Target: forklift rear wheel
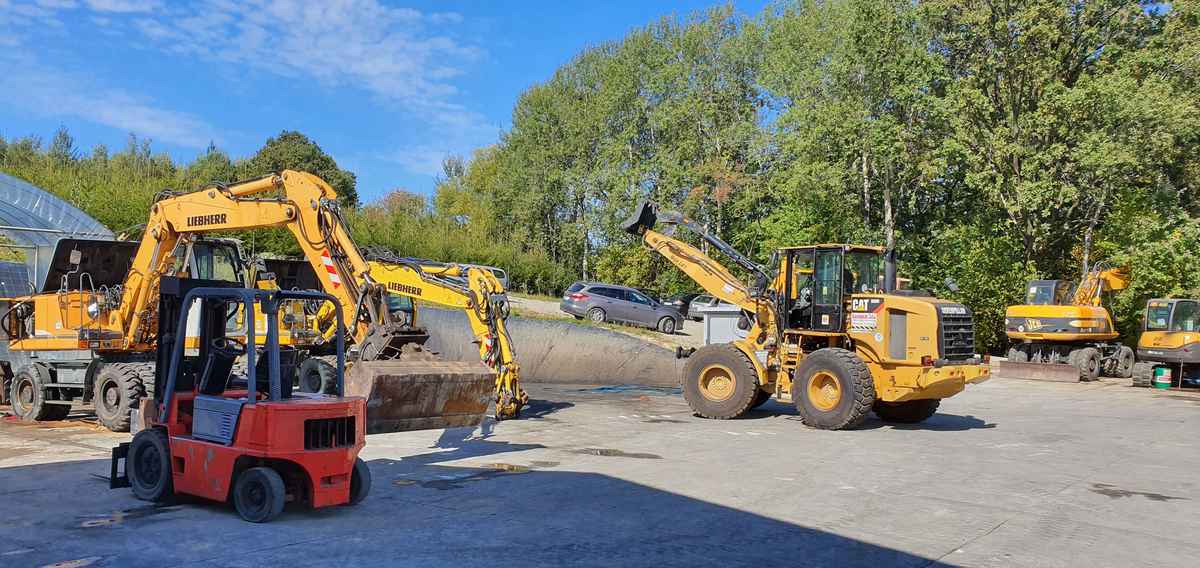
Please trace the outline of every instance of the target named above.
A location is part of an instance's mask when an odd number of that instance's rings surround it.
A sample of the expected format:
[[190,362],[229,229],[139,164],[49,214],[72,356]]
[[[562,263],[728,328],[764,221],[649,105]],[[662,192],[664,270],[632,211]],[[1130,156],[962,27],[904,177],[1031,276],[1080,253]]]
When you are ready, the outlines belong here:
[[865,362],[853,352],[839,348],[823,348],[815,351],[804,358],[797,369],[792,391],[796,406],[804,424],[819,429],[837,430],[853,428],[862,423],[870,413],[875,400],[873,378]]
[[139,432],[133,437],[126,460],[126,471],[134,495],[139,499],[156,502],[163,501],[173,493],[171,470],[169,442],[165,432],[157,428],[149,428]]
[[286,498],[285,486],[282,477],[271,467],[255,467],[246,470],[237,477],[234,488],[234,505],[240,516],[247,521],[257,523],[269,522],[282,512]]
[[370,492],[372,481],[371,473],[366,463],[360,458],[356,458],[351,477],[351,481],[349,505],[356,505],[362,501]]

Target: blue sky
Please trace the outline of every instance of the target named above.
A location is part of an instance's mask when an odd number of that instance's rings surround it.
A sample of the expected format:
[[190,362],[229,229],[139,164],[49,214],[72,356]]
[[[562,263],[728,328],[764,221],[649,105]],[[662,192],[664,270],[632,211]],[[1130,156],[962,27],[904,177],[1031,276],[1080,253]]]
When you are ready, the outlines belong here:
[[[473,149],[493,143],[510,124],[512,106],[523,89],[542,81],[583,48],[620,37],[663,16],[686,15],[722,2],[713,0],[575,2],[312,0],[205,0],[190,2],[159,0],[0,0],[0,134],[7,139],[32,134],[48,139],[60,125],[67,127],[83,150],[102,143],[115,150],[123,147],[130,132],[153,140],[155,149],[189,162],[212,141],[235,158],[251,154],[270,136],[286,129],[305,132],[358,177],[360,197],[368,202],[397,187],[431,193],[442,157],[452,153],[468,156]],[[759,14],[767,0],[742,0],[734,4],[742,13]]]

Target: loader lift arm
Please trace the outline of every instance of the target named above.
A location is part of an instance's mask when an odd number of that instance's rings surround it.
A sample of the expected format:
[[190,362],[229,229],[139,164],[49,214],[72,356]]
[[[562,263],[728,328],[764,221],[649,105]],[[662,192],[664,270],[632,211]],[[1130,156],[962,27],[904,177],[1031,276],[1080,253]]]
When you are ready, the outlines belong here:
[[434,304],[463,310],[467,317],[483,362],[497,373],[495,396],[498,418],[516,416],[522,407],[528,404],[528,396],[520,385],[520,372],[506,324],[509,308],[508,297],[501,282],[488,270],[472,266],[438,263],[399,256],[387,251],[370,251],[369,267],[376,282],[391,293]]

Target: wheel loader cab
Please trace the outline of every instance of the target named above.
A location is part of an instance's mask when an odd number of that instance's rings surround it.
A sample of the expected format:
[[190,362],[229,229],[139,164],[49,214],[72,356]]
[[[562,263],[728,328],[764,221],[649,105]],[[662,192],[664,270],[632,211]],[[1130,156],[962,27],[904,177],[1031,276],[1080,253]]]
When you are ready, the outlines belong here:
[[846,305],[854,293],[882,293],[884,269],[884,250],[875,248],[846,245],[819,245],[815,246],[785,249],[781,271],[784,276],[783,288],[787,291],[784,306],[789,329],[837,333],[846,331]]

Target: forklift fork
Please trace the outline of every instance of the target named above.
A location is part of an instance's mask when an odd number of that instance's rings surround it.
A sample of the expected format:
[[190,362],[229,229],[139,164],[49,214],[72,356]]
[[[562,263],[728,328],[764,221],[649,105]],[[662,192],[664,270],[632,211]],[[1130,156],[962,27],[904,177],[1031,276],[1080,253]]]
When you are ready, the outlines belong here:
[[[128,462],[127,460],[130,444],[129,442],[124,442],[112,448],[111,463],[109,481],[110,485],[110,489],[125,488],[131,486],[128,475]],[[124,468],[120,468],[119,464],[124,459],[126,463]]]

